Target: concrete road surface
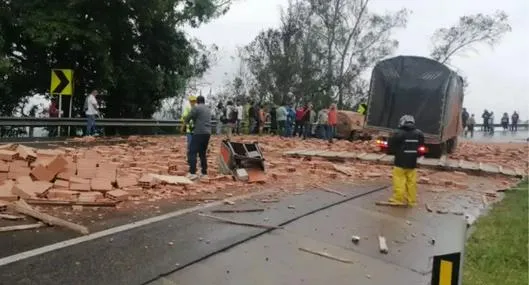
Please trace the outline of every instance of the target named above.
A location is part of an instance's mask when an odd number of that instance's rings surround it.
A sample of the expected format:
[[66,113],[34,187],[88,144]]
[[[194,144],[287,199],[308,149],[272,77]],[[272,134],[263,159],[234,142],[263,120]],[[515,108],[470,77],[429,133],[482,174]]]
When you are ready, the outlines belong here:
[[[431,259],[440,243],[431,244],[431,239],[436,239],[454,223],[464,222],[462,216],[446,215],[438,216],[426,213],[423,207],[413,209],[381,208],[374,205],[374,201],[386,199],[390,192],[382,185],[336,185],[333,189],[345,193],[345,197],[340,195],[319,190],[306,191],[301,194],[282,197],[278,203],[262,203],[263,196],[237,202],[234,206],[224,205],[199,210],[205,212],[215,209],[245,209],[259,207],[265,208],[264,212],[250,213],[211,214],[234,220],[278,226],[283,228],[275,230],[228,224],[197,215],[200,211],[174,213],[145,222],[141,222],[107,230],[90,235],[0,258],[0,284],[205,284],[324,284],[325,280],[339,284],[427,284],[431,268]],[[383,235],[387,238],[390,251],[387,255],[379,253],[377,235]],[[353,263],[345,263],[302,251],[298,248],[327,253]],[[357,246],[350,241],[351,235],[358,235],[363,238]]]

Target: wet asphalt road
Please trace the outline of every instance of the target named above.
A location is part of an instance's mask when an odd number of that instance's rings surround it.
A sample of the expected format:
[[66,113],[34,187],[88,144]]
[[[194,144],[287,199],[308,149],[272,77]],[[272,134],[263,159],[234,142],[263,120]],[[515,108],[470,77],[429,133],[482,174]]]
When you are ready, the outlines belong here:
[[[195,212],[114,234],[5,265],[0,268],[0,284],[142,284],[181,267],[264,232],[268,230],[249,227],[231,226],[202,217]],[[258,203],[260,207],[271,207],[267,211],[249,216],[247,221],[275,225],[279,225],[315,210],[342,201],[344,197],[320,191],[310,191],[311,195],[298,195],[284,198],[274,205]],[[361,195],[380,188],[380,186],[352,188],[351,195]],[[255,207],[257,202],[252,199],[242,203],[237,203],[237,207]],[[292,204],[296,204],[295,210],[287,207]],[[0,264],[5,263],[5,259],[0,259]],[[236,219],[238,214],[232,214]],[[225,218],[231,216],[224,214]]]
[[[0,267],[0,284],[222,284],[323,284],[324,277],[339,274],[333,280],[340,284],[381,284],[393,280],[393,284],[421,284],[428,279],[430,259],[436,249],[427,241],[445,229],[443,222],[461,221],[459,216],[434,217],[424,213],[424,208],[406,209],[382,208],[374,206],[374,201],[386,199],[390,192],[380,185],[358,186],[338,185],[333,189],[346,193],[346,197],[318,190],[308,191],[302,194],[282,197],[278,203],[270,204],[261,203],[259,198],[242,201],[233,206],[224,205],[218,208],[241,208],[266,207],[264,212],[254,213],[212,214],[231,219],[263,224],[285,226],[280,230],[271,230],[223,223],[199,216],[197,211],[92,240],[11,263],[1,258],[0,263],[8,263]],[[297,247],[306,247],[355,260],[354,266],[330,260],[299,251]],[[388,236],[388,246],[392,249],[388,255],[379,255],[377,239],[378,234]],[[358,247],[349,242],[352,234],[360,234],[364,238]]]
[[504,131],[500,128],[496,128],[494,133],[488,133],[480,131],[476,131],[473,138],[471,138],[469,133],[466,137],[462,136],[463,139],[476,142],[485,143],[503,143],[526,142],[529,137],[529,130],[520,130],[516,132]]
[[[428,262],[424,259],[432,253],[425,247],[421,256],[413,254],[416,242],[405,242],[413,245],[400,249],[407,252],[404,259],[398,255],[390,255],[385,259],[373,254],[377,248],[353,248],[344,237],[355,233],[358,228],[370,228],[371,239],[376,239],[376,233],[389,231],[388,236],[400,236],[405,240],[410,237],[390,225],[396,222],[402,223],[404,219],[421,221],[425,211],[417,212],[412,211],[384,213],[379,209],[364,209],[361,205],[332,208],[287,224],[284,229],[259,237],[267,230],[227,225],[209,220],[193,213],[83,243],[5,265],[0,267],[0,284],[249,284],[322,284],[321,280],[333,280],[338,284],[351,284],[351,279],[363,284],[383,284],[392,281],[392,274],[373,274],[370,270],[385,268],[410,284],[420,284],[427,279]],[[253,215],[243,214],[252,222],[260,223],[281,224],[314,210],[341,201],[343,197],[318,191],[311,191],[299,196],[291,196],[274,205],[264,213]],[[75,237],[72,233],[52,228],[44,228],[35,233],[30,231],[14,233],[9,239],[1,238],[0,257],[6,256]],[[304,244],[338,254],[344,254],[350,258],[366,260],[360,269],[325,263],[296,249]],[[526,130],[516,134],[497,132],[491,135],[476,132],[473,141],[486,142],[523,142],[529,134]],[[342,186],[341,192],[362,193],[374,188],[352,188],[348,186]],[[357,200],[372,206],[375,199],[386,199],[373,194]],[[341,237],[339,241],[319,233],[332,232]],[[38,142],[39,147],[53,147],[55,142]],[[202,272],[211,272],[224,277],[212,279]],[[427,215],[426,226],[439,219]],[[268,268],[260,272],[250,270],[252,266]],[[442,225],[429,230],[432,237]],[[317,228],[312,225],[328,225],[335,228]],[[243,260],[226,267],[230,260]],[[236,219],[242,214],[225,215]],[[326,218],[330,215],[337,217],[330,222]],[[269,255],[268,259],[262,260],[263,255]],[[295,205],[295,209],[289,209],[288,205]],[[116,225],[124,222],[115,220]],[[424,244],[426,236],[419,243]],[[277,245],[271,251],[270,245]],[[323,273],[316,269],[323,267]],[[216,253],[229,248],[221,254]],[[250,200],[249,204],[256,204]]]
[[[318,212],[288,224],[284,228],[256,238],[190,266],[162,277],[147,284],[151,285],[176,284],[205,284],[228,285],[261,284],[267,285],[314,284],[353,284],[372,285],[389,284],[402,285],[429,284],[431,276],[432,256],[448,252],[460,251],[464,243],[464,222],[460,216],[436,216],[426,213],[419,207],[414,209],[392,208],[378,208],[373,204],[374,199],[382,200],[387,198],[388,192],[377,192]],[[380,254],[378,246],[378,235],[386,236],[389,249],[389,254]],[[333,260],[300,250],[301,248],[324,253],[348,262]],[[441,244],[446,232],[455,237],[459,236],[459,241],[450,240],[448,244]],[[351,235],[358,235],[362,238],[357,245],[351,242]],[[455,228],[463,229],[462,231],[451,231]],[[431,240],[438,241],[432,246]]]

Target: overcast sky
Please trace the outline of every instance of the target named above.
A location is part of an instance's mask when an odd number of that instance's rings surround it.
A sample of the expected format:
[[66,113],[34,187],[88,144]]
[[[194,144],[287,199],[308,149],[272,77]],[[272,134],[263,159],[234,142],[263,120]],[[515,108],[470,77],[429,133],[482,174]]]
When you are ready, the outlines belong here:
[[[437,28],[450,26],[457,23],[459,16],[477,13],[491,13],[499,9],[503,10],[509,15],[512,31],[493,49],[485,45],[478,47],[477,51],[453,58],[452,66],[463,71],[468,78],[470,85],[466,93],[464,105],[479,118],[483,109],[494,110],[497,120],[504,111],[511,114],[513,110],[518,110],[524,120],[529,116],[529,0],[504,0],[500,1],[482,0],[372,0],[369,7],[374,12],[395,11],[401,8],[406,8],[412,11],[406,29],[398,30],[393,37],[401,43],[395,55],[411,55],[428,56],[431,46],[430,37]],[[279,25],[280,7],[288,5],[288,0],[237,0],[227,14],[198,29],[191,30],[190,34],[198,38],[207,44],[216,44],[220,47],[219,62],[206,75],[205,80],[217,89],[226,80],[232,78],[239,65],[230,58],[236,54],[236,48],[248,44],[262,30]]]

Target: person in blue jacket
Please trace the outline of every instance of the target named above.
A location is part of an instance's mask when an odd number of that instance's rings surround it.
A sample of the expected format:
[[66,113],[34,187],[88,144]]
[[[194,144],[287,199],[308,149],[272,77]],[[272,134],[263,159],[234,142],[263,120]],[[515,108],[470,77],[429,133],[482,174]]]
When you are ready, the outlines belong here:
[[287,119],[285,131],[287,137],[293,136],[292,135],[292,129],[294,122],[295,124],[296,117],[296,113],[291,102],[288,106],[287,109]]

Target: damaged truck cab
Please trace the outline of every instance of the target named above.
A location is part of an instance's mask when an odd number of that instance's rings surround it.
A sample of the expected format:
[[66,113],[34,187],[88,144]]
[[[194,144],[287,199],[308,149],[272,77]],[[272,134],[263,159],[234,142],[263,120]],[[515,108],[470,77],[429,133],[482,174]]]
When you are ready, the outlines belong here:
[[424,132],[426,145],[419,150],[431,157],[439,157],[444,154],[454,152],[457,146],[457,139],[463,130],[461,118],[463,99],[463,79],[456,73],[443,64],[431,59],[414,56],[399,56],[381,61],[374,67],[371,78],[367,113],[364,128],[379,132],[377,143],[383,151],[387,151],[387,139],[397,128],[399,118],[403,115],[408,114],[414,116],[417,128]]

